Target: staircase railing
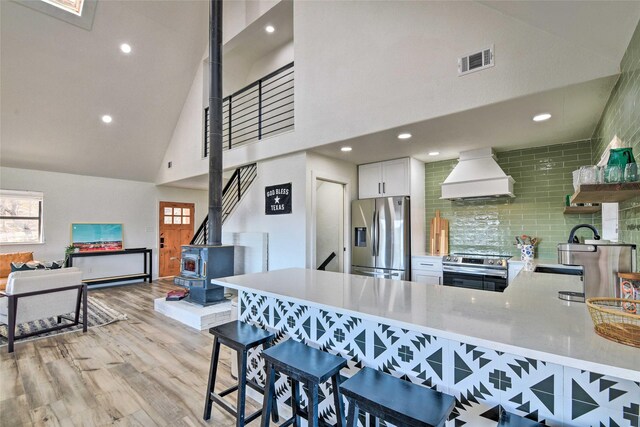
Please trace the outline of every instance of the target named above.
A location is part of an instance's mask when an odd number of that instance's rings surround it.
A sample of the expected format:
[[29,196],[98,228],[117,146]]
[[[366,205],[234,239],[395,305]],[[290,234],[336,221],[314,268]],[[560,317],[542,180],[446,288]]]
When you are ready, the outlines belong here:
[[335,252],[332,252],[325,260],[317,269],[318,270],[324,271],[329,263],[337,256]]
[[[294,62],[286,65],[227,97],[223,99],[223,150],[227,150],[260,140],[266,137],[285,132],[294,128]],[[204,110],[204,157],[208,157],[210,132],[208,118],[208,106]]]
[[[223,189],[222,202],[222,224],[228,217],[233,211],[249,188],[257,176],[257,165],[255,164],[246,165],[236,169],[231,177]],[[190,243],[192,245],[206,245],[208,237],[208,214],[198,229]]]

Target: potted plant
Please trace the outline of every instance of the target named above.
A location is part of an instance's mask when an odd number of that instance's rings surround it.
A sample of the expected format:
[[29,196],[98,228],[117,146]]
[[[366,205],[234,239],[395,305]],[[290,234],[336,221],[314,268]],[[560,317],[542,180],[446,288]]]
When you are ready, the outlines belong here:
[[65,257],[63,265],[66,267],[68,265],[69,255],[76,252],[76,249],[74,245],[72,243],[65,248]]

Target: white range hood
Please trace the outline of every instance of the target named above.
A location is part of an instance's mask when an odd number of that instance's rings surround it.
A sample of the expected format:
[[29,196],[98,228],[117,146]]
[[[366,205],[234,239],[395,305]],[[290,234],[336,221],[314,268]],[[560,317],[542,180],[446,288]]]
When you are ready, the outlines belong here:
[[514,181],[511,176],[507,176],[497,163],[492,147],[460,152],[459,162],[441,185],[442,198],[451,200],[502,197],[514,197],[513,188]]

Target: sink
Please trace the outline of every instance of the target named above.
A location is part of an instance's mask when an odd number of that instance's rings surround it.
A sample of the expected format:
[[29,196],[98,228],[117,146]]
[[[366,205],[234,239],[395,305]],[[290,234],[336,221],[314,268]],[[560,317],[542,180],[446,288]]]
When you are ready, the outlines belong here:
[[535,267],[534,272],[556,274],[578,276],[584,276],[584,270],[583,266],[577,266],[557,264],[540,264]]

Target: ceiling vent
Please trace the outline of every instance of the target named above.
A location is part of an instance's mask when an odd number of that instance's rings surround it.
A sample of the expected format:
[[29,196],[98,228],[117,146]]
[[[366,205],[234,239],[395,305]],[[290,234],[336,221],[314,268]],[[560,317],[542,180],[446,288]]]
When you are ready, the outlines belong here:
[[458,59],[458,70],[459,76],[465,75],[477,71],[494,66],[494,45],[477,52],[465,56]]

